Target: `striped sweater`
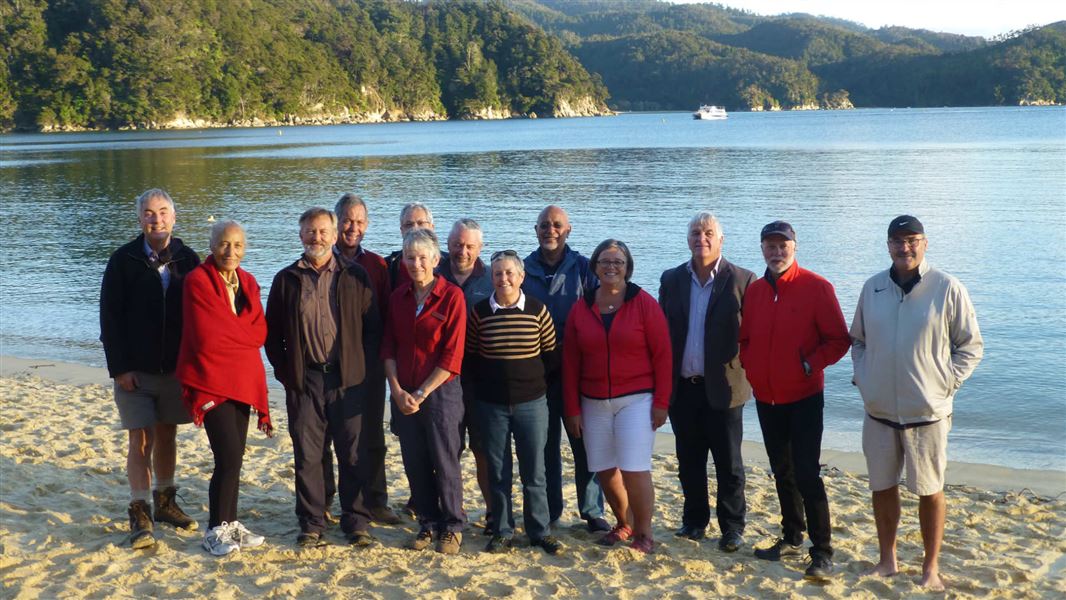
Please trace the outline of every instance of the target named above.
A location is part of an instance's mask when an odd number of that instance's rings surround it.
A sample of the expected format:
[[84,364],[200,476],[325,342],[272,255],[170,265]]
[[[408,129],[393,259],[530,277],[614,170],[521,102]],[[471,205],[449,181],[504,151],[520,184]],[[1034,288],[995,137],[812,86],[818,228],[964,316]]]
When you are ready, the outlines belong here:
[[497,404],[513,405],[538,399],[546,394],[546,374],[558,368],[559,355],[553,321],[545,304],[526,294],[524,308],[500,308],[493,314],[489,299],[482,300],[472,308],[467,320],[466,355],[467,364],[463,368],[464,377],[474,379],[477,400]]

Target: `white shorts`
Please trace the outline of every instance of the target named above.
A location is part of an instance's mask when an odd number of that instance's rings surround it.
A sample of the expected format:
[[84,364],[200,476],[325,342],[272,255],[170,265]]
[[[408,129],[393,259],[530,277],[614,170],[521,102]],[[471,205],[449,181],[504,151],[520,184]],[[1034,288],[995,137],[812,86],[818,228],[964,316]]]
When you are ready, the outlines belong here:
[[618,468],[624,471],[639,472],[651,470],[651,457],[656,433],[652,427],[652,393],[640,393],[606,400],[590,399],[582,396],[582,435],[586,450],[589,472],[598,472]]
[[862,442],[868,470],[871,491],[877,492],[889,489],[899,484],[902,475],[906,472],[905,483],[909,490],[919,496],[928,496],[940,492],[944,486],[947,461],[947,440],[952,421],[950,416],[932,424],[900,430],[881,423],[866,415],[864,419]]

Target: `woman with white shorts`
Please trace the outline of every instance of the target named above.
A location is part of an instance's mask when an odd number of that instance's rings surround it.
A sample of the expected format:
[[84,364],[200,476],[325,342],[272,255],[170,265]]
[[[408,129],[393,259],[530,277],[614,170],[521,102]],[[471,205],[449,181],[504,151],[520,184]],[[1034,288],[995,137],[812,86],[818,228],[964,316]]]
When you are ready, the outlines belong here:
[[610,546],[632,539],[631,549],[650,554],[654,548],[651,526],[654,498],[651,476],[651,457],[655,432],[666,420],[672,383],[670,340],[666,320],[656,301],[638,286],[629,281],[633,272],[633,260],[626,244],[609,238],[597,246],[589,261],[601,285],[574,304],[567,318],[564,339],[564,411],[567,427],[572,436],[584,438],[589,470],[595,472],[617,520],[616,526],[596,543]]

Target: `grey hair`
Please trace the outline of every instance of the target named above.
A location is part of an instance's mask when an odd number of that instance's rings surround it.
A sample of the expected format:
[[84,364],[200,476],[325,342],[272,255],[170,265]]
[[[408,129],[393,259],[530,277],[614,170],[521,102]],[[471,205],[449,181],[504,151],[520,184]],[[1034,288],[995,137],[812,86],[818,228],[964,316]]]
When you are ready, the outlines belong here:
[[176,210],[174,201],[171,197],[165,190],[158,188],[153,188],[145,191],[136,198],[135,203],[136,209],[138,216],[142,213],[145,203],[149,200],[158,197],[166,201],[170,206],[172,211]]
[[691,231],[694,226],[700,225],[713,224],[718,234],[718,239],[721,239],[724,235],[720,221],[718,219],[712,212],[704,210],[697,213],[691,218],[688,224],[688,230]]
[[241,234],[246,237],[245,231],[242,225],[235,220],[225,220],[214,223],[211,228],[210,233],[210,238],[209,247],[213,250],[218,243],[221,237],[227,229],[234,228],[240,230]]
[[491,259],[490,270],[497,263],[506,260],[512,261],[516,269],[519,273],[524,275],[525,271],[524,266],[524,261],[516,254],[508,254],[498,253]]
[[433,218],[432,213],[428,206],[421,202],[412,202],[407,204],[402,208],[400,218],[400,224],[402,225],[411,212],[417,209],[421,209],[425,212],[430,223],[433,224]]
[[403,243],[403,254],[405,255],[416,248],[422,248],[430,251],[431,256],[435,256],[438,260],[441,255],[437,237],[433,231],[428,229],[415,229],[410,231],[404,236]]
[[467,230],[468,231],[477,231],[483,237],[483,232],[479,223],[475,220],[471,218],[461,218],[454,223],[450,233],[449,238],[461,231]]
[[342,195],[335,205],[334,212],[337,215],[347,212],[348,209],[357,206],[361,207],[369,214],[367,206],[364,200],[354,193],[349,192]]
[[336,214],[322,207],[313,207],[302,213],[299,219],[299,224],[301,228],[308,222],[322,216],[328,216],[335,231],[337,229],[338,223]]

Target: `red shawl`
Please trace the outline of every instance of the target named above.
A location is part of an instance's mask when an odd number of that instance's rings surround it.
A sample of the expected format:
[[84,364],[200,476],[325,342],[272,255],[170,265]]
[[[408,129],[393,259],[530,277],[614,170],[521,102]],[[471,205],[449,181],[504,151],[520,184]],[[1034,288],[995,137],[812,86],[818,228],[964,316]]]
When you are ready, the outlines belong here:
[[183,385],[183,396],[196,424],[201,425],[206,412],[215,406],[219,399],[228,399],[248,404],[258,412],[260,428],[270,423],[265,371],[260,352],[266,338],[267,327],[258,284],[252,275],[240,268],[236,271],[241,293],[246,301],[239,314],[233,314],[226,288],[213,257],[209,256],[206,261],[186,275],[183,286],[183,317],[182,340],[175,374]]

